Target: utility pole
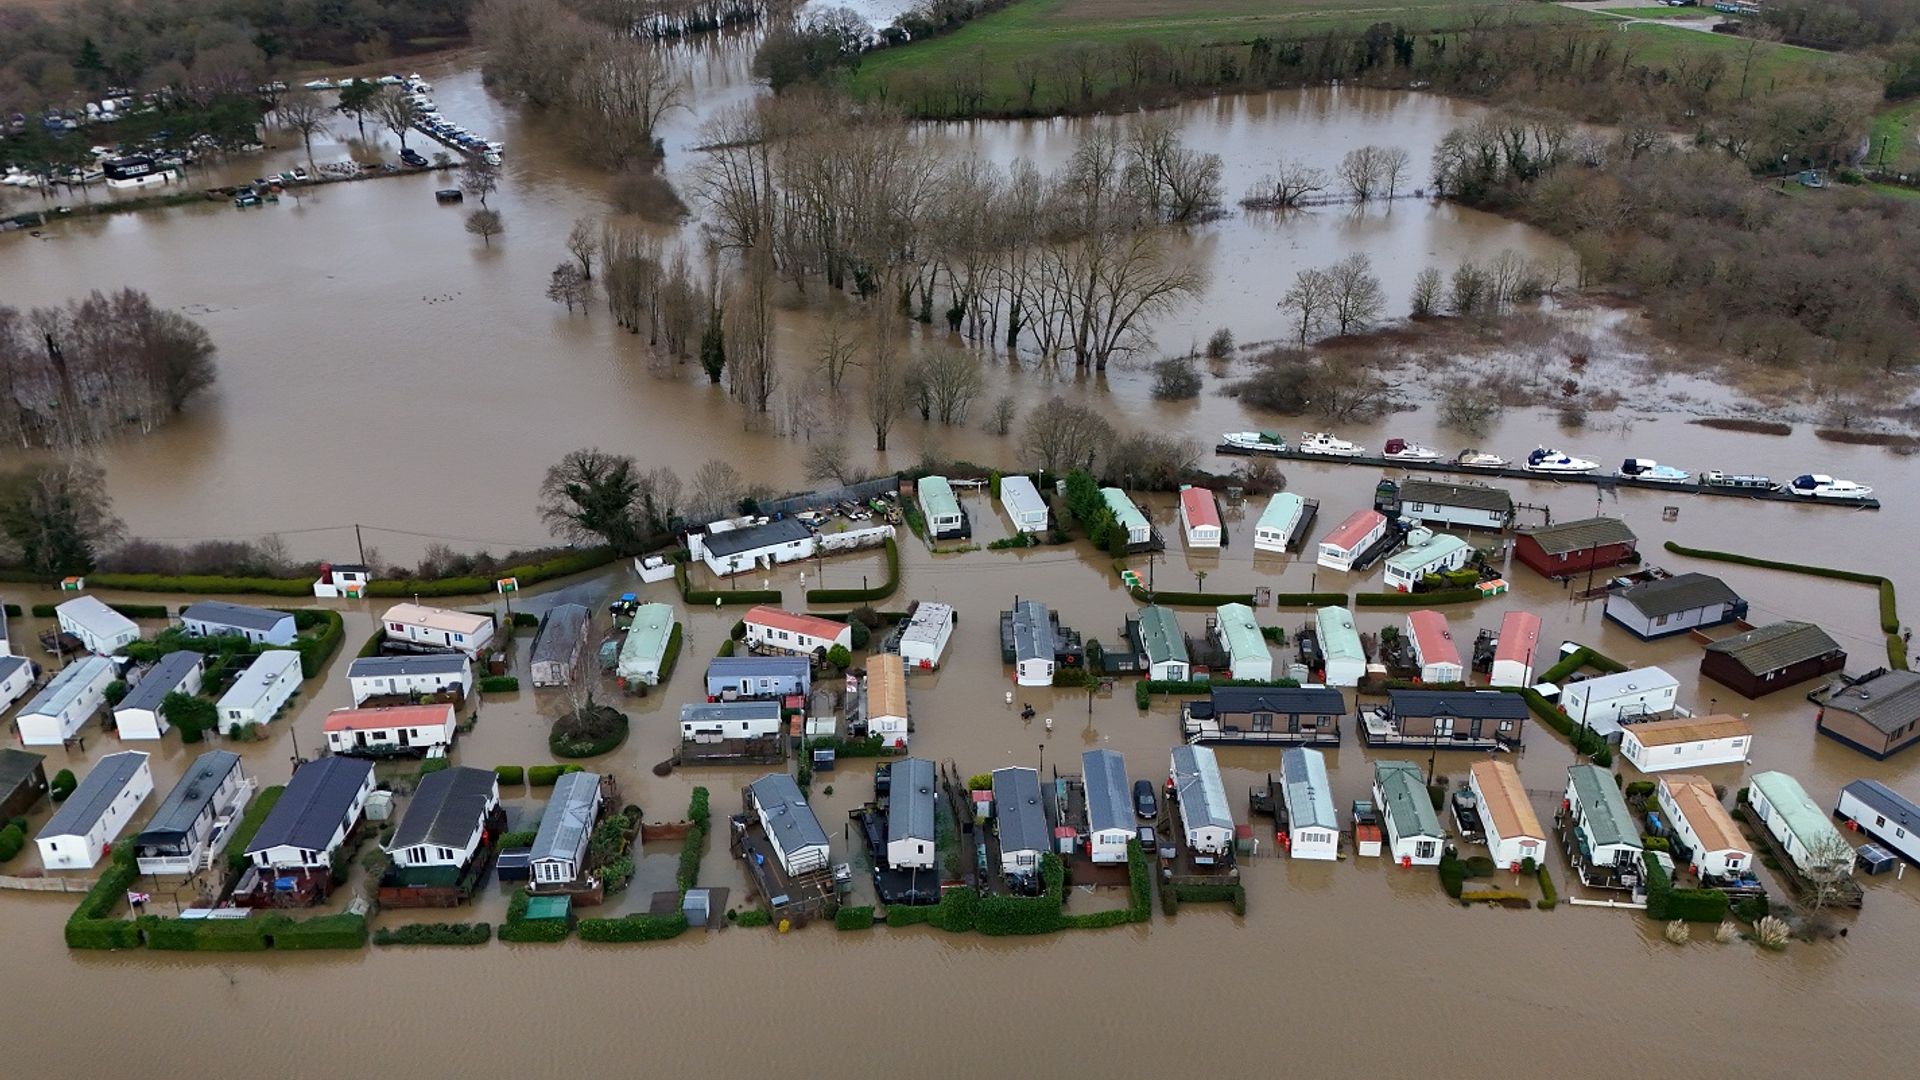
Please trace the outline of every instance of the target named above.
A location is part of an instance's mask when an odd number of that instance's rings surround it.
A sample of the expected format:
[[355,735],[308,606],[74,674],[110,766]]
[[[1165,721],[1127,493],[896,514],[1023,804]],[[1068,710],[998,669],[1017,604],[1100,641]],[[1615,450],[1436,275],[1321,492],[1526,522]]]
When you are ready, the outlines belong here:
[[354,527],[356,535],[356,544],[358,551],[360,563],[364,566],[366,563],[366,556],[360,523],[355,523]]

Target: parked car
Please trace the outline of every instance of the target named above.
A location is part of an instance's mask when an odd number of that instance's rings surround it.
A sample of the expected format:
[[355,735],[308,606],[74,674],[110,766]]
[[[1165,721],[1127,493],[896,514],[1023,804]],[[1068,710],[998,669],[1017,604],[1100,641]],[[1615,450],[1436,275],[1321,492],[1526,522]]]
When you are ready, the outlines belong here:
[[1133,789],[1133,798],[1137,815],[1142,820],[1153,821],[1158,819],[1158,803],[1154,786],[1151,781],[1143,779],[1135,782]]
[[429,163],[425,157],[417,151],[410,148],[401,150],[400,156],[402,163],[410,167],[421,168],[427,167]]

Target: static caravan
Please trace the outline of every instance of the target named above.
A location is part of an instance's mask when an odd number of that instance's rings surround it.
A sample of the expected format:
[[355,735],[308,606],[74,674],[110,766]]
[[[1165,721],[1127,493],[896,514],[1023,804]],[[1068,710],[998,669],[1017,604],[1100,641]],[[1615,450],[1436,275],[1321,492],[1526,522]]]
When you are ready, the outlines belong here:
[[707,697],[712,701],[761,699],[778,701],[793,695],[807,696],[811,689],[811,663],[804,657],[785,657],[727,656],[710,659],[705,676]]
[[1256,551],[1285,553],[1290,550],[1296,533],[1300,531],[1307,512],[1307,501],[1297,494],[1282,492],[1271,497],[1256,523],[1253,546]]
[[55,812],[36,837],[42,863],[46,870],[92,869],[100,860],[111,842],[119,835],[142,803],[151,795],[154,786],[147,752],[125,751],[103,757]]
[[144,874],[192,875],[209,866],[213,855],[226,845],[233,825],[253,793],[253,784],[246,774],[237,755],[222,749],[202,753],[191,765],[135,840],[137,869]]
[[1351,571],[1358,560],[1386,535],[1389,521],[1383,515],[1369,508],[1356,511],[1322,539],[1316,561],[1318,565],[1340,571]]
[[601,778],[597,773],[583,771],[564,775],[556,781],[529,853],[529,871],[532,887],[568,885],[577,880],[584,869],[589,844],[597,821],[601,798]]
[[1446,841],[1446,835],[1433,808],[1422,769],[1411,761],[1376,761],[1374,768],[1373,796],[1383,818],[1389,857],[1402,866],[1437,865]]
[[688,541],[691,556],[702,561],[715,576],[725,576],[814,557],[818,547],[817,536],[802,522],[793,518],[782,519],[738,526],[730,522],[710,524],[706,532],[689,534]]
[[1747,722],[1733,715],[1700,716],[1625,725],[1621,735],[1621,755],[1646,774],[1746,761],[1751,751],[1752,730]]
[[892,764],[886,828],[886,858],[888,866],[894,869],[930,869],[936,864],[935,801],[935,773],[932,761],[916,758],[903,758]]
[[389,876],[407,884],[410,876],[418,880],[428,877],[417,872],[453,868],[464,871],[480,852],[486,840],[488,820],[499,806],[498,777],[490,770],[458,766],[422,776],[391,839],[381,846],[393,859]]
[[922,601],[917,603],[900,637],[899,653],[909,668],[927,670],[937,669],[956,625],[956,613],[951,605],[939,602]]
[[1173,612],[1157,605],[1142,608],[1131,626],[1137,637],[1136,648],[1146,661],[1144,674],[1149,680],[1186,681],[1193,675],[1185,637]]
[[626,638],[619,653],[616,671],[625,686],[653,686],[659,683],[668,648],[676,622],[673,606],[663,603],[648,603],[640,606],[635,612]]
[[[1578,853],[1576,864],[1581,866],[1586,883],[1625,886],[1642,878],[1643,841],[1611,772],[1592,763],[1569,766],[1565,803]],[[1585,866],[1608,872],[1615,880],[1592,881],[1585,873]]]
[[1423,529],[1415,529],[1408,540],[1410,545],[1386,559],[1384,573],[1386,586],[1400,592],[1412,592],[1426,576],[1462,569],[1473,557],[1473,548],[1460,538],[1445,533],[1430,533]]
[[63,669],[16,714],[15,721],[21,743],[25,745],[60,745],[74,737],[104,704],[106,687],[115,679],[114,663],[105,657],[96,655],[87,657]]
[[1512,520],[1514,510],[1511,493],[1503,489],[1476,485],[1414,479],[1398,481],[1396,489],[1398,516],[1417,523],[1501,530]]
[[1711,643],[1703,652],[1700,673],[1750,698],[1757,698],[1846,668],[1847,654],[1829,634],[1813,623],[1788,620],[1764,626]]
[[942,476],[926,476],[916,482],[916,497],[931,540],[965,537],[969,532],[965,516],[948,479]]
[[474,686],[471,658],[463,653],[443,653],[355,658],[348,668],[348,680],[353,702],[357,706],[370,698],[391,695],[428,695],[451,689],[464,692]]
[[1748,783],[1748,802],[1769,832],[1784,848],[1795,866],[1804,872],[1818,873],[1829,868],[1851,867],[1855,860],[1855,851],[1793,777],[1777,771],[1755,773]]
[[1341,692],[1325,687],[1282,687],[1214,686],[1207,699],[1185,701],[1182,706],[1182,737],[1190,743],[1263,744],[1340,744],[1339,722],[1347,707]]
[[1510,611],[1503,615],[1498,634],[1489,682],[1493,686],[1532,686],[1534,665],[1541,625],[1540,617],[1524,611]]
[[1252,609],[1245,604],[1231,603],[1216,607],[1216,633],[1229,658],[1231,678],[1237,679],[1268,680],[1273,679],[1273,662],[1271,653]]
[[1339,829],[1323,753],[1310,748],[1296,747],[1283,751],[1281,771],[1288,830],[1282,837],[1291,857],[1314,860],[1335,860],[1338,856]]
[[0,654],[0,714],[9,708],[32,688],[34,677],[33,663],[23,657]]
[[456,733],[456,720],[453,707],[447,703],[362,709],[337,709],[328,714],[322,726],[329,750],[335,754],[380,757],[417,753],[435,757],[451,747]]
[[57,605],[55,610],[59,631],[77,637],[89,652],[102,655],[110,654],[140,638],[139,628],[132,620],[122,615],[94,596],[80,596]]
[[1363,710],[1363,731],[1369,745],[1427,746],[1463,750],[1520,749],[1529,712],[1526,702],[1515,694],[1483,689],[1389,689],[1387,708]]
[[1842,787],[1834,814],[1910,861],[1920,862],[1920,806],[1876,780],[1856,780]]
[[1316,616],[1317,639],[1325,664],[1324,681],[1331,686],[1356,687],[1366,674],[1366,656],[1351,613],[1347,608],[1330,606],[1318,609]]
[[910,721],[904,663],[898,655],[881,653],[869,657],[862,704],[869,734],[881,736],[883,745],[903,750],[910,740]]
[[781,704],[776,700],[745,700],[726,702],[694,703],[681,706],[680,714],[681,741],[692,743],[714,743],[731,740],[778,737],[783,728]]
[[389,608],[384,616],[384,631],[389,638],[420,645],[461,651],[472,657],[483,652],[492,639],[495,629],[492,616],[426,606],[412,603],[400,603]]
[[1819,732],[1881,761],[1920,740],[1920,673],[1895,669],[1880,671],[1827,694],[1819,709],[1816,725]]
[[1050,526],[1050,512],[1047,504],[1032,480],[1028,476],[1016,474],[1002,477],[1000,481],[1000,502],[1017,533],[1037,533],[1045,531]]
[[200,601],[184,609],[180,614],[182,626],[188,634],[195,636],[239,636],[255,644],[284,646],[293,644],[296,634],[295,620],[292,613],[220,601]]
[[322,870],[330,866],[332,857],[359,820],[374,785],[373,761],[331,755],[296,767],[280,799],[269,812],[244,852],[250,864],[262,871]]
[[753,782],[748,789],[754,813],[775,853],[784,874],[789,877],[826,869],[829,862],[829,843],[827,835],[801,793],[792,776],[784,772],[768,774]]
[[1606,617],[1643,640],[1683,633],[1697,628],[1714,626],[1744,617],[1748,609],[1747,603],[1719,578],[1691,572],[1635,584],[1607,595],[1604,611]]
[[1619,565],[1633,559],[1637,549],[1637,537],[1624,522],[1614,518],[1597,517],[1520,530],[1513,549],[1515,559],[1547,578],[1565,579],[1574,574]]
[[1148,544],[1152,539],[1152,529],[1147,517],[1122,489],[1111,487],[1101,488],[1101,494],[1118,525],[1126,531],[1128,545]]
[[1445,616],[1434,610],[1424,609],[1408,614],[1407,632],[1412,644],[1420,679],[1427,683],[1459,683],[1464,681],[1465,669]]
[[251,724],[263,725],[271,722],[300,686],[302,675],[300,654],[292,650],[272,649],[258,655],[218,702],[218,725],[222,734],[231,735],[238,729]]
[[559,604],[548,610],[541,618],[532,646],[529,668],[531,682],[536,687],[553,687],[569,685],[580,670],[587,646],[590,617],[589,608],[579,604]]
[[1187,545],[1191,548],[1220,548],[1223,542],[1223,529],[1214,495],[1211,490],[1193,486],[1183,486],[1180,491],[1179,513]]
[[749,610],[744,617],[747,643],[755,648],[792,655],[822,655],[837,644],[851,649],[851,626],[847,623],[788,611],[760,604]]
[[1610,740],[1617,735],[1623,722],[1659,717],[1672,712],[1677,704],[1678,681],[1659,667],[1646,667],[1564,684],[1560,698],[1561,708],[1575,725],[1584,725]]
[[1235,825],[1214,750],[1206,746],[1183,745],[1174,748],[1171,753],[1170,776],[1186,843],[1197,863],[1208,864],[1232,853]]
[[992,772],[992,790],[1003,875],[1032,887],[1039,884],[1039,869],[1042,857],[1050,848],[1051,828],[1041,794],[1038,771],[1025,767],[1003,767]]
[[1751,870],[1754,854],[1707,779],[1693,774],[1672,774],[1661,778],[1656,795],[1657,803],[1677,837],[1688,848],[1692,870],[1703,878],[1714,879],[1738,876]]
[[12,656],[10,630],[4,604],[0,604],[0,657]]
[[1132,806],[1125,763],[1118,751],[1095,749],[1082,752],[1082,773],[1087,808],[1089,857],[1094,863],[1124,863],[1127,859],[1127,843],[1135,838],[1135,816]]
[[142,740],[159,739],[171,727],[164,714],[164,699],[172,693],[198,694],[202,687],[204,657],[198,652],[180,650],[166,655],[145,671],[113,711],[116,729],[123,740]]
[[1049,608],[1037,601],[1017,599],[1011,613],[1011,628],[1016,684],[1022,686],[1051,686],[1056,666],[1055,628]]
[[1546,855],[1546,835],[1531,805],[1517,770],[1506,760],[1488,759],[1474,762],[1470,767],[1468,785],[1478,804],[1490,856],[1497,866],[1519,868],[1527,858],[1534,859],[1537,865]]

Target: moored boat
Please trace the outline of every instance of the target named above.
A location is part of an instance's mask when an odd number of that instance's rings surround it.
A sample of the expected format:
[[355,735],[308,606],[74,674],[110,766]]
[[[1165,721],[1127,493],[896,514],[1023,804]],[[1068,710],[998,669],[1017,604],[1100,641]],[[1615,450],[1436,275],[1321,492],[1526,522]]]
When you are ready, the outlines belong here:
[[1300,453],[1330,456],[1353,457],[1364,455],[1365,450],[1362,446],[1327,433],[1315,432],[1305,432],[1297,449]]
[[1660,464],[1652,459],[1628,458],[1623,461],[1617,472],[1617,476],[1627,479],[1658,483],[1680,484],[1689,482],[1692,478],[1692,473],[1679,468]]
[[1527,457],[1525,468],[1529,471],[1543,473],[1580,474],[1596,471],[1599,467],[1597,462],[1573,456],[1555,448],[1536,447]]
[[1836,499],[1863,499],[1872,495],[1873,488],[1848,480],[1839,479],[1823,474],[1802,474],[1783,486],[1783,490],[1801,497]]
[[1747,490],[1772,490],[1777,486],[1768,476],[1756,474],[1729,474],[1716,470],[1705,470],[1700,475],[1700,482],[1703,486]]
[[1454,459],[1456,465],[1471,468],[1505,468],[1509,463],[1507,459],[1472,447],[1461,451]]
[[1435,461],[1440,457],[1439,452],[1427,446],[1399,438],[1391,438],[1385,443],[1384,456],[1390,459],[1405,461]]
[[1227,432],[1221,437],[1226,444],[1248,450],[1273,453],[1287,450],[1287,443],[1283,436],[1276,433],[1258,431]]

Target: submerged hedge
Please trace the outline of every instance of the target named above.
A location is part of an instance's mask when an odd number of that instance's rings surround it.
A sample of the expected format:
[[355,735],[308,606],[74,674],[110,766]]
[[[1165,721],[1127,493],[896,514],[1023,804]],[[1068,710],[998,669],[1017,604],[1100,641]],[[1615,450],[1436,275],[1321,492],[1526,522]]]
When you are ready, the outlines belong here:
[[466,946],[486,944],[492,938],[492,926],[485,922],[470,923],[422,923],[380,928],[374,932],[374,945],[447,945]]
[[1647,878],[1647,900],[1646,915],[1651,919],[1665,921],[1677,919],[1691,922],[1718,923],[1727,917],[1729,907],[1728,896],[1722,891],[1711,889],[1679,889],[1672,886],[1670,876],[1651,851],[1642,854]]
[[869,588],[826,588],[809,590],[806,594],[806,601],[811,604],[874,602],[889,598],[897,591],[900,579],[900,561],[898,548],[895,538],[887,537],[884,544],[887,566],[887,576],[880,585]]
[[1590,727],[1575,724],[1563,713],[1530,687],[1500,687],[1500,691],[1520,694],[1536,718],[1568,740],[1576,751],[1587,754],[1595,765],[1610,766],[1613,760],[1613,751],[1607,740]]
[[1878,591],[1879,618],[1881,630],[1885,636],[1889,667],[1905,671],[1909,664],[1906,642],[1900,637],[1900,621],[1897,610],[1897,596],[1894,583],[1885,576],[1872,573],[1814,566],[1706,549],[1692,548],[1668,540],[1663,546],[1671,553],[1707,560],[1828,578],[1875,586]]
[[[497,578],[517,577],[522,588],[554,578],[596,569],[619,558],[611,548],[599,547],[562,554],[540,562],[508,567],[487,578],[473,575],[432,579],[376,579],[368,584],[368,596],[399,598],[479,595],[494,592]],[[91,588],[194,594],[239,595],[312,596],[313,579],[306,577],[295,579],[244,576],[101,572],[86,575]],[[57,578],[44,578],[45,584],[57,584]]]
[[716,604],[725,605],[740,605],[779,604],[783,598],[779,589],[697,589],[692,586],[686,562],[676,561],[674,565],[675,579],[684,601],[691,605],[712,606]]

